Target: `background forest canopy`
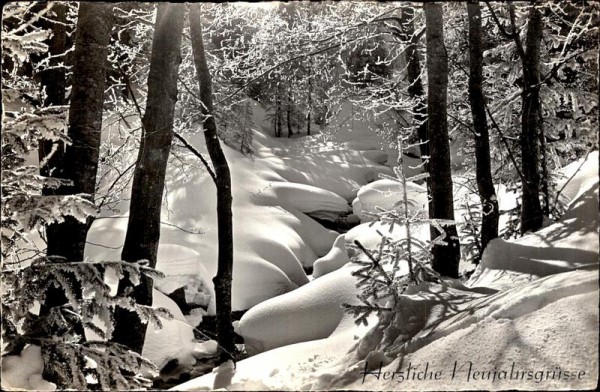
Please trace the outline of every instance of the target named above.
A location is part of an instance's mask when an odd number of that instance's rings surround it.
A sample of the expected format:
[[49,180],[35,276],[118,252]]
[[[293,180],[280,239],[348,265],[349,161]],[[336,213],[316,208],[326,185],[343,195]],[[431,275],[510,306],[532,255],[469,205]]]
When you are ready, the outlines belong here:
[[[216,136],[227,146],[253,158],[253,105],[263,107],[274,138],[314,137],[315,143],[328,141],[346,122],[359,121],[381,136],[387,149],[402,151],[402,156],[420,159],[425,175],[411,178],[429,188],[429,219],[443,223],[432,225],[432,238],[447,234],[448,243],[432,242],[432,269],[443,276],[459,278],[458,259],[478,263],[487,244],[496,237],[513,238],[539,229],[545,221],[559,219],[565,208],[552,173],[598,148],[598,33],[600,4],[593,2],[528,2],[442,3],[344,1],[180,4],[144,3],[11,2],[2,8],[2,301],[3,355],[18,354],[30,342],[41,346],[45,364],[44,378],[62,387],[87,389],[91,383],[106,389],[148,387],[154,365],[140,356],[146,327],[133,337],[123,330],[125,324],[144,325],[168,316],[168,311],[152,309],[152,279],[161,275],[155,271],[166,167],[174,168],[178,181],[190,181],[192,170],[207,170],[220,192],[231,188],[229,170]],[[87,233],[100,211],[117,211],[124,200],[131,201],[130,225],[121,261],[83,260]],[[481,197],[466,222],[456,227],[452,207],[469,201],[452,200],[452,173],[461,173],[467,180],[463,185]],[[508,223],[499,230],[499,211],[494,184],[501,184],[520,195],[522,201],[513,210],[504,212]],[[221,349],[231,357],[236,347],[223,336],[231,333],[231,293],[218,300],[227,315],[219,319]],[[219,200],[220,231],[231,221],[231,200]],[[206,157],[188,140],[203,131],[209,151]],[[232,262],[233,250],[219,243],[219,267]],[[92,329],[103,339],[87,342],[83,329]],[[343,123],[336,120],[348,104],[353,110]],[[98,367],[84,366],[84,358],[93,358]],[[102,319],[104,330],[93,323],[94,317]],[[231,275],[214,284],[222,288]],[[118,282],[118,291],[106,283]],[[78,377],[66,376],[76,368]]]

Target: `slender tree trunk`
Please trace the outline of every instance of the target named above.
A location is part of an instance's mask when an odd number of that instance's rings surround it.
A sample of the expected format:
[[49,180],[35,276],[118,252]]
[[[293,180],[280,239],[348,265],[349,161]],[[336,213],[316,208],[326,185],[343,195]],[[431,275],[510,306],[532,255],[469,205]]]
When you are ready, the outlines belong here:
[[[185,9],[183,4],[159,3],[157,13],[148,80],[148,94],[145,113],[142,120],[143,132],[133,181],[128,226],[121,259],[130,262],[134,262],[144,259],[148,260],[151,267],[155,268],[160,235],[160,217],[166,170],[173,134],[174,111],[177,99],[177,79],[179,65],[181,61],[180,51]],[[113,341],[127,345],[134,351],[141,353],[143,346],[146,327],[135,313],[128,310],[118,308],[116,314],[116,322]],[[152,280],[146,277],[139,285],[134,287],[126,277],[119,284],[120,293],[133,288],[133,296],[138,304],[152,305]]]
[[409,83],[408,92],[411,97],[417,102],[413,109],[414,113],[414,119],[417,126],[417,135],[419,140],[421,156],[425,163],[425,168],[427,171],[427,162],[429,154],[429,147],[427,129],[427,107],[425,103],[425,98],[423,86],[421,78],[421,67],[417,47],[418,37],[415,36],[414,19],[414,8],[408,7],[403,9],[401,17],[401,22],[406,33],[406,39],[410,41],[406,49],[407,69],[407,78]]
[[282,112],[281,104],[280,91],[280,87],[278,83],[276,94],[276,109],[275,130],[275,136],[277,137],[281,137],[282,133],[282,117],[281,110]]
[[470,63],[469,86],[469,96],[475,134],[476,179],[482,207],[481,246],[482,253],[490,241],[498,236],[498,223],[499,217],[498,202],[495,191],[492,177],[488,127],[485,106],[485,97],[483,91],[483,35],[480,6],[478,2],[472,2],[467,5],[469,24],[469,59]]
[[[311,134],[311,123],[312,103],[312,88],[313,90],[312,81],[310,75],[308,75],[308,98],[307,125],[307,135],[310,136]],[[311,65],[310,70],[312,70],[312,59],[310,62]]]
[[[68,134],[73,143],[65,149],[61,176],[73,182],[72,186],[62,186],[54,193],[60,195],[87,194],[91,200],[95,192],[96,178],[98,165],[105,83],[106,66],[110,33],[113,24],[112,9],[113,5],[108,3],[84,3],[80,5],[77,27],[75,47],[75,63],[73,69],[73,81],[69,114]],[[63,223],[50,225],[47,229],[48,255],[61,256],[72,261],[82,261],[88,225],[68,216]]]
[[[447,98],[448,72],[447,53],[444,45],[443,34],[443,16],[442,5],[438,3],[425,3],[427,54],[428,90],[427,122],[428,128],[430,154],[429,169],[431,185],[430,219],[454,220],[453,201],[453,187],[451,173],[451,168],[447,118]],[[432,250],[433,256],[433,269],[442,275],[457,278],[458,274],[458,269],[460,257],[460,248],[455,223],[444,227],[446,245],[434,245]],[[431,230],[432,239],[438,237],[441,233],[433,226]]]
[[204,134],[209,155],[213,164],[216,177],[217,199],[218,251],[218,266],[217,273],[213,280],[215,288],[217,317],[217,332],[220,349],[220,360],[224,361],[233,357],[235,350],[233,327],[231,320],[231,286],[233,270],[233,229],[231,179],[229,167],[218,138],[217,129],[214,117],[212,94],[211,78],[206,60],[202,36],[201,19],[199,4],[189,4],[189,13],[190,31],[194,61],[198,78],[203,114],[207,116],[204,122]]
[[540,186],[538,133],[540,128],[539,122],[541,117],[540,92],[539,86],[540,80],[539,70],[540,60],[540,50],[543,31],[543,24],[542,15],[536,7],[532,6],[529,15],[528,28],[526,38],[526,47],[525,52],[522,56],[524,85],[522,96],[522,115],[521,122],[522,128],[521,137],[522,171],[525,181],[523,188],[521,215],[521,232],[535,231],[542,227],[543,220],[543,213],[540,203]]
[[288,134],[288,138],[292,138],[291,137],[293,133],[292,131],[291,116],[291,108],[292,104],[291,93],[291,85],[288,90],[287,104],[286,113],[286,118]]

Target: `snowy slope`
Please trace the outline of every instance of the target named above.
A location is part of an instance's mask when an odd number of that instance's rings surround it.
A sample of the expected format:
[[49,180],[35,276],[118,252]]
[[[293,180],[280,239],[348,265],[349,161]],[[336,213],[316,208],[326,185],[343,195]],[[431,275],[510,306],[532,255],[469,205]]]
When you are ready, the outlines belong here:
[[566,271],[576,267],[598,262],[599,243],[598,232],[598,151],[588,155],[586,161],[574,162],[562,170],[568,174],[568,178],[575,174],[562,191],[567,198],[569,208],[560,220],[536,232],[508,242],[498,238],[490,243],[483,256],[482,262],[469,281],[469,286],[484,286],[498,288],[509,287],[519,282],[529,281],[547,275]]
[[[315,261],[329,252],[338,233],[325,228],[305,214],[331,220],[349,211],[348,201],[352,201],[360,187],[375,179],[378,173],[391,173],[390,168],[382,165],[387,159],[387,154],[379,150],[346,151],[340,143],[325,143],[316,138],[276,139],[265,135],[259,123],[255,139],[255,157],[247,157],[224,146],[232,175],[234,243],[234,260],[232,294],[232,310],[248,309],[266,300],[291,291],[310,282],[303,268],[312,267]],[[214,289],[211,281],[217,270],[216,189],[205,169],[182,147],[174,146],[173,151],[178,156],[168,167],[166,181],[166,199],[162,210],[161,231],[157,268],[167,274],[164,280],[157,282],[156,287],[168,294],[179,288],[184,288],[186,298],[193,303],[208,307],[208,315],[215,312]],[[90,229],[85,254],[89,258],[111,260],[119,259],[127,226],[128,202],[126,198],[111,210],[103,210]],[[149,356],[157,363],[163,364],[174,356],[171,335],[191,340],[183,322],[180,330],[173,328],[151,335]],[[202,134],[187,136],[189,142],[206,155],[206,150]]]
[[[403,300],[402,310],[387,330],[378,329],[374,320],[366,327],[357,328],[349,316],[339,312],[340,298],[329,298],[335,295],[352,298],[352,282],[341,278],[351,269],[349,265],[320,276],[310,283],[288,294],[265,302],[250,310],[240,324],[240,332],[250,338],[252,346],[260,350],[276,347],[238,363],[236,369],[221,386],[234,390],[306,390],[353,389],[357,390],[522,389],[588,389],[596,386],[598,375],[598,180],[597,159],[580,172],[564,190],[573,196],[569,209],[560,221],[513,242],[498,241],[491,247],[469,285],[448,281],[444,284],[425,284],[413,288]],[[215,387],[215,372],[178,386],[176,390],[201,390]],[[345,242],[354,235],[352,231],[336,240],[335,252],[322,258],[318,263],[341,265],[345,260],[340,254]],[[395,342],[399,350],[388,355],[380,349],[385,339]],[[362,225],[354,229],[355,234],[365,230],[364,242],[374,235]]]

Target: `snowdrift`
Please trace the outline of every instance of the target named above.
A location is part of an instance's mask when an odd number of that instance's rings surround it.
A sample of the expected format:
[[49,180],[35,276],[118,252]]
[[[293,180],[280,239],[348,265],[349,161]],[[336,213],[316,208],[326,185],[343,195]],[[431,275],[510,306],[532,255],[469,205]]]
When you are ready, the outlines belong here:
[[342,303],[356,303],[355,279],[350,273],[353,268],[343,268],[313,281],[304,286],[302,290],[296,290],[264,302],[252,308],[243,316],[238,325],[237,333],[244,337],[246,348],[249,354],[254,354],[277,347],[299,342],[324,338],[329,336],[338,326],[343,315]]
[[[340,301],[351,301],[354,295],[352,278],[348,278],[351,264],[336,270],[326,267],[314,281],[292,292],[262,303],[249,311],[239,324],[239,331],[248,337],[255,352],[277,347],[240,362],[225,384],[219,381],[218,385],[233,390],[323,390],[332,389],[377,390],[439,390],[441,385],[446,389],[590,389],[596,387],[598,375],[598,160],[591,153],[592,162],[581,170],[565,188],[565,194],[572,196],[569,208],[560,221],[515,241],[497,241],[487,250],[482,263],[467,286],[451,280],[441,284],[422,284],[409,290],[388,328],[372,319],[368,328],[355,326],[352,319],[338,308]],[[344,264],[343,245],[362,232],[364,242],[378,243],[378,234],[366,223],[338,237],[332,252],[315,263],[315,267]],[[177,386],[176,390],[213,389],[218,373],[212,373]],[[397,350],[384,352],[391,344]]]
[[[265,136],[259,128],[255,139],[256,157],[250,158],[223,146],[231,168],[234,218],[234,261],[232,291],[232,310],[245,310],[273,297],[289,292],[310,282],[303,268],[311,268],[317,259],[329,253],[338,233],[324,228],[306,214],[332,220],[349,211],[348,201],[354,198],[359,188],[382,172],[391,173],[389,168],[381,165],[388,157],[381,150],[345,151],[341,144],[323,143],[311,138],[280,140]],[[190,361],[191,350],[177,350],[182,346],[193,347],[190,322],[198,322],[203,314],[215,314],[214,288],[211,281],[217,270],[216,189],[205,169],[183,148],[176,145],[173,149],[174,161],[167,168],[166,194],[161,219],[161,233],[157,266],[166,276],[156,283],[156,288],[166,295],[182,288],[187,303],[202,308],[192,316],[185,316],[173,308],[177,320],[162,331],[154,331],[148,334],[144,353],[160,367],[173,358],[184,364]],[[127,227],[129,205],[126,196],[122,202],[103,211],[90,228],[84,256],[94,259],[119,260]],[[202,134],[186,137],[201,153],[206,153]],[[157,294],[157,302],[172,308],[174,303],[164,295]],[[108,283],[116,287],[117,281]],[[331,332],[329,327],[323,338]]]

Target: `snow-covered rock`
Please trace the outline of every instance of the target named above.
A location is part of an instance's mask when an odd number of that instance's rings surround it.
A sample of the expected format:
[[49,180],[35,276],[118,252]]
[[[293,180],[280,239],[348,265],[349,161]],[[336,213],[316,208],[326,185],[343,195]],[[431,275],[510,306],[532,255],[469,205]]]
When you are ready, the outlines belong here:
[[214,296],[214,291],[212,283],[207,279],[209,275],[201,262],[202,256],[197,252],[193,250],[179,245],[169,244],[161,244],[158,250],[156,269],[164,274],[164,278],[155,281],[155,287],[165,294],[170,294],[176,290],[182,288],[184,289],[185,299],[188,304],[200,305],[207,308],[211,300]]
[[[396,209],[403,206],[404,191],[400,182],[389,179],[380,179],[364,186],[359,190],[357,196],[352,205],[354,214],[360,217],[362,222],[368,222],[377,219],[368,213],[375,213],[379,212],[377,207],[387,210]],[[413,214],[418,211],[427,210],[428,201],[426,188],[412,182],[408,182],[407,185],[409,211]]]
[[351,276],[352,268],[348,267],[338,270],[314,280],[301,288],[264,302],[250,309],[240,320],[237,331],[244,339],[247,351],[253,354],[281,346],[299,342],[324,338],[330,335],[338,326],[344,313],[341,307],[341,303],[356,303],[355,277]]
[[[406,374],[408,363],[419,367],[420,372],[427,363],[430,371],[440,371],[440,381],[409,379],[402,381],[377,379],[371,376],[357,378],[349,384],[344,382],[344,388],[353,389],[357,388],[381,390],[404,389],[437,390],[441,380],[445,388],[456,390],[466,388],[481,390],[516,389],[586,389],[595,387],[598,377],[598,270],[595,268],[558,274],[486,297],[475,299],[460,307],[460,311],[448,317],[439,312],[428,314],[427,324],[413,338],[407,354],[382,367],[382,372],[403,370]],[[379,361],[371,361],[370,367],[379,368]],[[341,387],[331,383],[329,387]],[[565,371],[571,375],[565,377]],[[559,369],[563,376],[558,375]]]
[[315,261],[314,265],[313,276],[314,278],[318,278],[329,273],[339,269],[340,268],[351,261],[347,253],[345,235],[341,234],[336,239],[329,253]]
[[308,213],[318,211],[330,211],[339,214],[347,212],[348,208],[346,200],[333,192],[310,185],[287,182],[273,182],[263,195],[269,192],[272,196],[281,206],[294,208],[301,212]]
[[[254,217],[244,225],[242,215],[234,222],[234,240],[237,245],[234,249],[234,265],[232,291],[232,302],[233,310],[244,310],[264,300],[291,290],[308,281],[298,258],[287,244],[293,245],[307,263],[312,264],[318,257],[302,241],[296,232],[285,223],[272,216],[285,215],[284,211],[275,211],[266,207],[247,210]],[[206,282],[211,295],[209,306],[209,314],[214,314],[214,298],[212,284],[208,284],[217,271],[216,231],[211,231],[204,234],[195,234],[187,233],[164,223],[161,227],[161,240],[159,246],[159,252],[163,243],[172,248],[178,245],[182,249],[189,249],[202,256],[198,259],[190,259],[184,260],[185,266],[206,275],[199,276],[198,281]],[[124,240],[127,222],[126,218],[96,219],[88,234],[85,256],[97,260],[119,260]],[[276,233],[281,236],[289,233],[288,244],[277,241]],[[189,283],[188,277],[171,277],[170,284],[182,279]],[[284,268],[298,283],[293,283],[280,267]],[[293,215],[287,214],[288,218],[296,220]],[[256,215],[261,215],[263,219],[254,219]],[[198,265],[190,262],[197,260]]]
[[[397,241],[401,239],[406,238],[407,234],[405,225],[399,224],[392,224],[388,222],[376,221],[368,223],[363,223],[354,227],[345,234],[345,239],[346,243],[351,244],[357,239],[366,249],[378,249],[383,235],[393,241]],[[412,238],[423,243],[429,240],[430,236],[429,225],[424,223],[414,223],[410,225],[411,235]],[[361,252],[356,255],[362,260],[367,260],[367,256],[363,256]]]
[[288,209],[287,211],[295,216],[299,220],[290,223],[291,225],[301,237],[304,241],[313,251],[317,256],[321,257],[328,253],[332,245],[339,234],[335,231],[327,229],[307,215],[293,209]]
[[148,325],[145,341],[142,352],[142,356],[152,361],[160,370],[170,361],[176,359],[179,365],[185,368],[194,364],[195,360],[192,354],[194,349],[193,339],[194,341],[193,327],[188,324],[186,319],[175,302],[159,291],[155,289],[153,292],[153,308],[164,308],[170,311],[173,316],[173,320],[169,320],[161,318],[162,329],[152,323]]

